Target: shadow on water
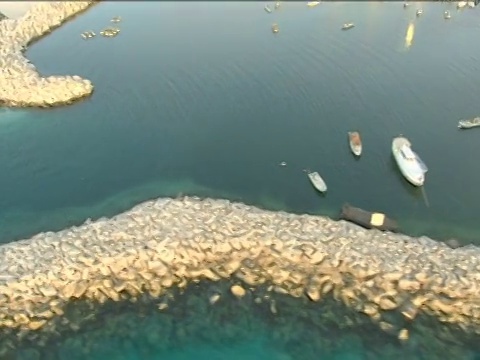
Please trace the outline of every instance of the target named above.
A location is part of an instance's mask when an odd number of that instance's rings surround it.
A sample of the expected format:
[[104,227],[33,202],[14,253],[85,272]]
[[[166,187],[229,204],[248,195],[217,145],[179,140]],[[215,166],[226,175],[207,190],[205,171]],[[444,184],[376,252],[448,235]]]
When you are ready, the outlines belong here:
[[415,199],[424,201],[424,196],[422,192],[422,188],[416,187],[409,183],[401,173],[396,162],[394,157],[391,153],[390,160],[390,166],[391,170],[397,174],[396,178],[397,178],[400,183],[401,183],[403,188]]
[[[204,360],[237,359],[287,360],[348,359],[473,359],[480,347],[477,336],[470,335],[453,327],[442,325],[434,319],[420,316],[413,322],[409,322],[401,315],[392,312],[389,317],[391,327],[384,331],[367,316],[357,312],[328,297],[316,304],[305,297],[298,298],[270,292],[266,286],[248,290],[243,298],[235,298],[230,291],[231,282],[226,281],[214,282],[202,282],[182,290],[174,290],[160,298],[154,299],[148,296],[140,296],[134,301],[124,299],[117,303],[108,301],[102,305],[81,301],[70,302],[66,307],[64,316],[55,319],[38,331],[19,334],[13,331],[2,331],[0,339],[0,351],[3,359],[59,360],[134,359]],[[400,341],[397,336],[400,328],[409,329],[409,341]]]

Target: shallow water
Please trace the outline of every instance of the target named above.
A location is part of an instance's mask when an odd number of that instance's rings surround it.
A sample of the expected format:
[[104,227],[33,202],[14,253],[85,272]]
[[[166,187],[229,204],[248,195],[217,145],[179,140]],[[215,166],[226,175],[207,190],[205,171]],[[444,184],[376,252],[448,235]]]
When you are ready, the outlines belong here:
[[[348,309],[328,297],[320,303],[314,303],[305,298],[298,299],[269,292],[265,287],[248,292],[246,298],[236,299],[229,291],[229,283],[204,283],[188,287],[185,292],[176,291],[157,299],[142,297],[136,302],[107,303],[101,306],[78,302],[70,304],[63,319],[56,321],[56,331],[51,327],[40,332],[33,341],[27,339],[30,335],[24,335],[22,343],[12,334],[15,349],[8,355],[25,356],[21,359],[70,359],[117,359],[121,360],[148,359],[188,360],[193,359],[239,359],[295,360],[326,359],[342,360],[365,359],[474,359],[475,351],[479,351],[478,341],[457,329],[440,325],[432,319],[421,318],[410,324],[392,315],[391,322],[396,325],[391,335],[381,330],[367,316]],[[396,331],[403,327],[410,330],[410,339],[406,342],[398,341]],[[219,300],[212,305],[209,298],[216,294],[221,295]],[[169,304],[166,309],[159,310],[159,304]],[[2,334],[3,342],[8,336]]]
[[[475,86],[480,80],[480,48],[472,45],[477,39],[478,9],[455,12],[453,4],[424,3],[424,16],[415,19],[415,5],[405,11],[400,3],[327,3],[310,10],[301,3],[283,3],[281,10],[266,15],[260,3],[227,3],[109,2],[100,4],[32,46],[27,54],[43,74],[77,74],[91,79],[97,87],[92,98],[73,106],[44,111],[2,111],[0,115],[0,186],[3,190],[0,200],[1,242],[7,242],[47,230],[55,230],[83,222],[86,218],[113,215],[147,199],[181,193],[228,198],[275,209],[337,216],[344,201],[371,210],[383,211],[400,222],[403,230],[413,235],[426,234],[443,239],[455,237],[467,242],[480,238],[475,218],[480,200],[480,192],[476,191],[480,176],[474,155],[480,149],[476,130],[460,132],[456,128],[457,119],[479,114]],[[400,133],[407,135],[430,170],[424,192],[405,183],[390,154],[391,137]],[[86,29],[101,30],[113,15],[122,15],[121,34],[112,40],[99,37],[85,42],[78,35]],[[355,128],[360,131],[364,140],[364,155],[356,162],[348,151],[346,132]],[[319,171],[330,188],[324,197],[316,193],[301,170],[307,167]],[[417,25],[412,48],[404,48],[405,31],[410,21]],[[338,29],[348,19],[358,25],[347,33]],[[277,37],[270,32],[271,22],[278,22],[281,30]],[[452,21],[443,20],[444,8],[452,8]],[[289,164],[284,168],[277,166],[281,160]]]

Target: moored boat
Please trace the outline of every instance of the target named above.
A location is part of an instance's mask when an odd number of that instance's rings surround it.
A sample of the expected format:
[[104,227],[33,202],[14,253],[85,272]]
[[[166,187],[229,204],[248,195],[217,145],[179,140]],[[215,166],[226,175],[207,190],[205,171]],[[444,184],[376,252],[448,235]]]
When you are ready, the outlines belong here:
[[327,186],[325,182],[319,174],[318,172],[312,172],[308,171],[307,174],[311,182],[316,189],[322,193],[327,191]]
[[444,14],[444,18],[446,19],[450,19],[451,17],[451,15],[449,11],[445,11]]
[[272,26],[272,32],[274,33],[278,33],[279,31],[279,29],[278,24],[274,23]]
[[353,154],[357,156],[360,156],[362,152],[362,144],[360,134],[356,131],[352,132],[348,132],[349,142],[350,148]]
[[347,30],[353,28],[355,26],[354,23],[346,23],[342,26],[342,30]]
[[425,179],[425,173],[429,170],[420,158],[411,148],[411,144],[409,140],[401,135],[393,139],[392,146],[392,152],[398,166],[403,176],[412,184],[416,186],[423,186]]
[[458,126],[458,128],[463,129],[467,129],[471,128],[478,127],[480,126],[480,117],[474,117],[476,118],[465,120],[460,120]]
[[274,6],[275,10],[278,10],[279,9],[281,5],[280,2],[276,1]]
[[267,4],[264,6],[264,10],[268,13],[271,13],[272,11],[268,5]]
[[418,9],[416,12],[416,16],[418,17],[422,15],[423,13],[423,9]]
[[309,1],[311,2],[307,2],[307,6],[312,7],[316,6],[320,4],[320,1]]
[[469,8],[474,8],[476,6],[476,2],[474,1],[468,1],[467,3]]
[[84,39],[90,39],[96,36],[95,32],[91,31],[86,31],[82,33],[81,36]]
[[363,227],[369,229],[375,228],[384,231],[389,231],[393,232],[398,231],[398,225],[396,221],[387,217],[385,214],[373,212],[354,207],[349,204],[344,204],[341,211],[340,218],[354,223]]
[[460,9],[464,8],[467,4],[467,1],[459,1],[457,4],[457,8]]

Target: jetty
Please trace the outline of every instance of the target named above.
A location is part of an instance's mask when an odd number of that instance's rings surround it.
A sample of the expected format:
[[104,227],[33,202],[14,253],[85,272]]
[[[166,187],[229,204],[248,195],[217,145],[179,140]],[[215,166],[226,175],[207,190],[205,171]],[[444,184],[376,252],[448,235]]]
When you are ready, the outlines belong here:
[[90,95],[93,91],[94,87],[90,80],[84,79],[76,75],[42,77],[35,66],[23,55],[29,44],[47,34],[76,15],[86,10],[97,2],[93,1],[63,1],[61,2],[39,2],[32,6],[25,15],[16,20],[6,19],[0,21],[0,81],[2,85],[0,89],[0,105],[10,107],[49,107],[67,104]]
[[455,249],[426,237],[418,238],[376,230],[368,230],[345,221],[335,221],[325,217],[268,211],[244,204],[221,200],[185,197],[176,199],[162,198],[146,202],[110,219],[103,218],[57,232],[40,233],[31,238],[0,246],[0,329],[36,331],[63,314],[63,308],[73,299],[83,299],[92,303],[116,302],[146,295],[157,298],[169,293],[173,289],[182,289],[202,281],[225,281],[231,284],[231,291],[240,301],[254,297],[257,288],[269,286],[272,292],[307,300],[316,303],[332,297],[354,311],[365,314],[382,329],[405,335],[404,322],[411,324],[421,314],[458,327],[471,334],[480,334],[480,247],[466,246]]

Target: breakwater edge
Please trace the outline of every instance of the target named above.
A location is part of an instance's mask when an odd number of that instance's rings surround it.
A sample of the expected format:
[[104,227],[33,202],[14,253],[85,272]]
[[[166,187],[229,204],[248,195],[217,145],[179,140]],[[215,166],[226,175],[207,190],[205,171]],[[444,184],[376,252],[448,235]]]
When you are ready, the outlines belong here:
[[381,329],[406,341],[409,335],[408,326],[420,315],[427,315],[470,334],[480,334],[480,310],[479,301],[480,271],[479,248],[472,246],[454,249],[426,237],[417,238],[365,229],[343,221],[337,222],[324,217],[273,212],[229,201],[186,197],[182,199],[160,199],[146,202],[110,219],[102,219],[58,232],[41,233],[32,238],[1,246],[0,327],[32,332],[48,326],[52,320],[64,313],[63,309],[72,299],[84,299],[97,303],[137,298],[145,293],[156,299],[172,289],[185,288],[201,281],[232,281],[229,291],[240,299],[266,285],[271,292],[297,298],[305,298],[314,303],[332,297],[354,311],[365,315]]
[[36,4],[29,9],[25,15],[18,19],[5,19],[0,22],[0,82],[2,86],[0,93],[0,105],[11,107],[48,107],[68,104],[74,101],[90,95],[94,88],[91,82],[76,75],[72,76],[54,76],[42,77],[34,66],[23,54],[29,44],[47,34],[76,15],[86,10],[96,3],[95,1],[72,1],[70,2],[45,2]]

